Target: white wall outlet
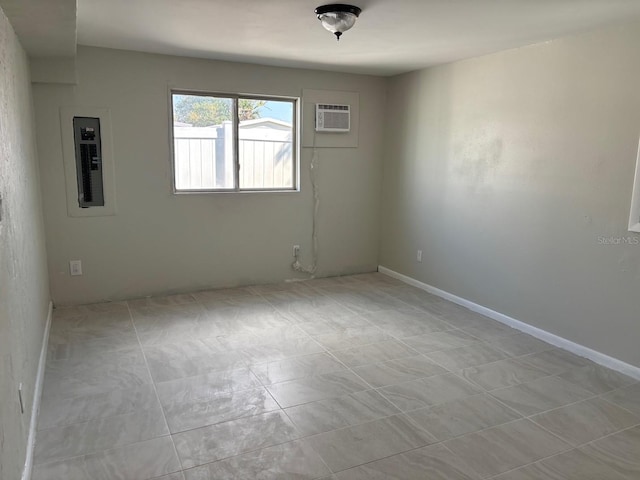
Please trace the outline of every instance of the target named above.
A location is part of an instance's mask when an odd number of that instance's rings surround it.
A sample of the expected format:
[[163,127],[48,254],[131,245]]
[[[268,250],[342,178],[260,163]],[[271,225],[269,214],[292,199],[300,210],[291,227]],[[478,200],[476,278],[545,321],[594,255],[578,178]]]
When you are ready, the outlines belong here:
[[418,262],[422,262],[422,250],[417,250],[417,253],[416,258]]
[[293,245],[293,257],[296,258],[299,256],[300,250],[300,245]]
[[73,260],[69,262],[70,271],[70,275],[73,276],[78,276],[83,274],[82,271],[82,267],[81,260]]

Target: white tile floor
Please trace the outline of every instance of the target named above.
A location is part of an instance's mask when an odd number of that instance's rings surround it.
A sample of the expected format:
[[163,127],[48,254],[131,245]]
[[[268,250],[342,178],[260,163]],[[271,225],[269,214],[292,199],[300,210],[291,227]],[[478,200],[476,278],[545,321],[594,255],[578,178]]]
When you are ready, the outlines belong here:
[[398,479],[605,480],[640,479],[640,383],[486,318],[378,273],[289,284],[248,287],[55,310],[37,437],[33,480],[141,480],[159,477],[166,480],[243,479]]

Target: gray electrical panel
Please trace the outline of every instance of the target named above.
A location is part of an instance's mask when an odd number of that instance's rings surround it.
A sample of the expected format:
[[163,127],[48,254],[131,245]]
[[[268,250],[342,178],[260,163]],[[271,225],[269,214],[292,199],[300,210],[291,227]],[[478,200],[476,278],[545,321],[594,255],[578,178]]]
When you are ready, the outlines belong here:
[[100,118],[74,117],[73,122],[74,131],[76,166],[79,207],[86,208],[100,206],[104,206],[103,174],[100,129]]

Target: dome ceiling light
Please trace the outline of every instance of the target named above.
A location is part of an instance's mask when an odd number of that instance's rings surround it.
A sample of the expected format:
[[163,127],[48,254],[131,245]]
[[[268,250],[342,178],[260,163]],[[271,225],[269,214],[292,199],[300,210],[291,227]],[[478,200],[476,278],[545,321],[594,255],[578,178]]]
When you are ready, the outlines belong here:
[[315,10],[317,17],[322,23],[323,27],[334,34],[339,42],[342,33],[352,28],[361,12],[361,8],[352,5],[342,4],[331,4],[318,7]]

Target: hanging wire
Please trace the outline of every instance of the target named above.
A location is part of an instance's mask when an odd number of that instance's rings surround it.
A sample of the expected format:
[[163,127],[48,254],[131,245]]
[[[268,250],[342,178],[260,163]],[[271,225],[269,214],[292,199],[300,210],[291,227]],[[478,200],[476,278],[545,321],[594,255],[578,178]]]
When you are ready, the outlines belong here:
[[312,188],[313,200],[312,233],[312,263],[310,266],[306,267],[301,264],[299,260],[299,253],[296,251],[295,260],[292,265],[292,269],[298,272],[310,274],[312,279],[317,271],[318,257],[318,247],[317,224],[317,219],[319,211],[320,203],[317,172],[318,168],[318,150],[316,146],[316,134],[314,131],[313,142],[313,151],[310,166],[310,179]]

